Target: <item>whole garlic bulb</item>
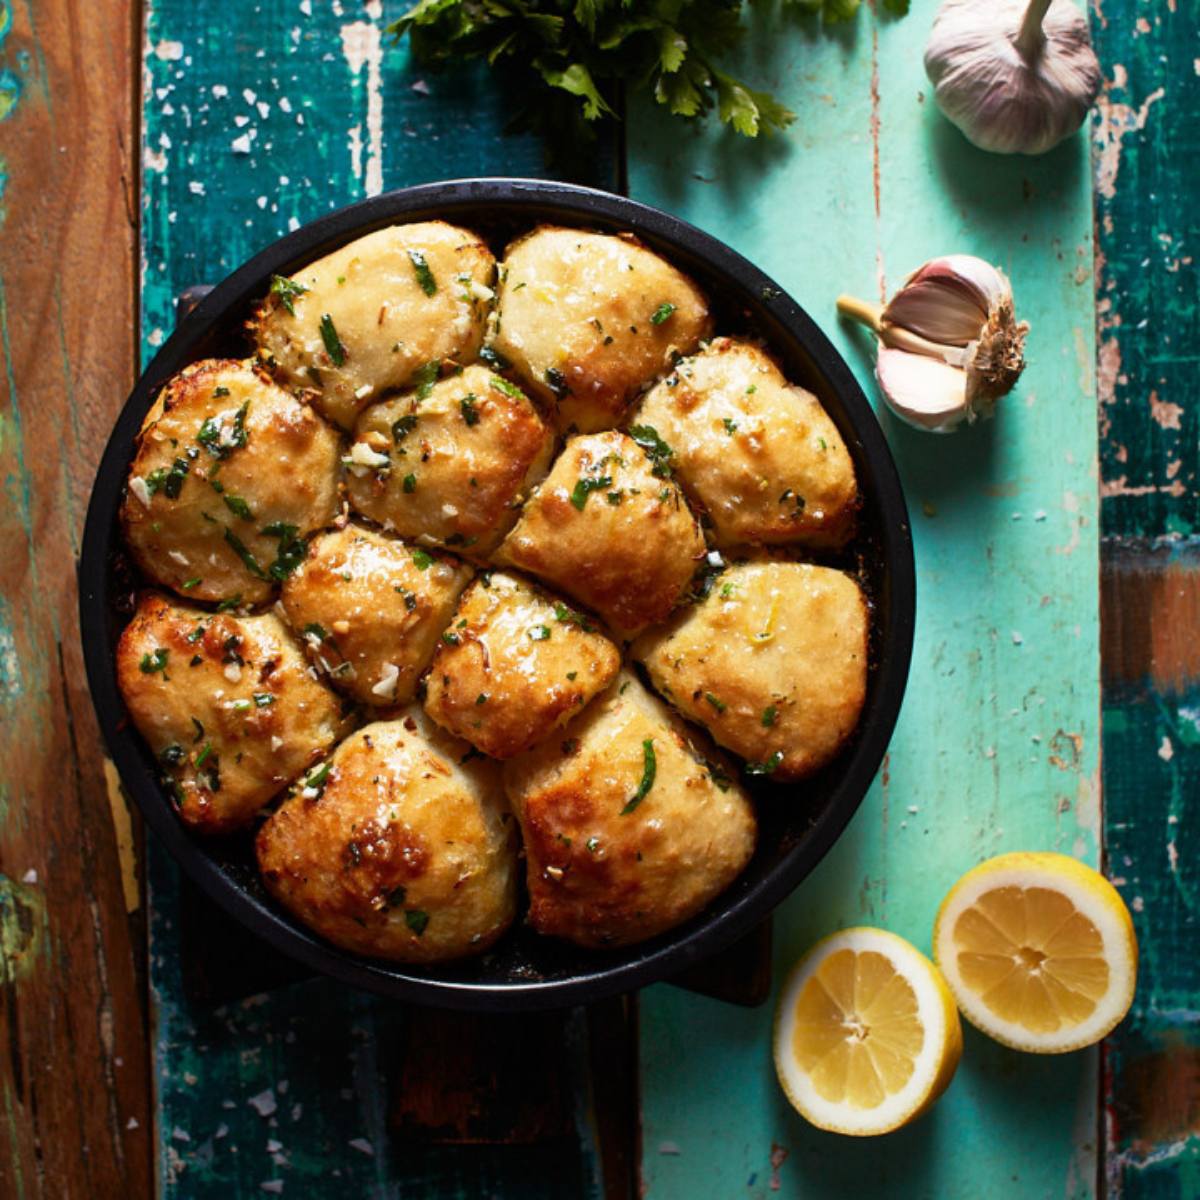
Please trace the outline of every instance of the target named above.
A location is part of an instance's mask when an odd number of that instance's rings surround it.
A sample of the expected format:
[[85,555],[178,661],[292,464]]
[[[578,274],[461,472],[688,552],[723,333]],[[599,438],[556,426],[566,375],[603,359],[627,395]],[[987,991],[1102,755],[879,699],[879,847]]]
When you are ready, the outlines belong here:
[[931,260],[912,273],[885,308],[844,295],[837,300],[838,311],[869,326],[880,338],[876,375],[888,407],[909,424],[934,432],[948,432],[962,423],[993,415],[996,400],[1012,389],[1024,368],[1023,348],[1029,324],[1016,321],[1010,282],[1001,270],[971,255],[951,255]]
[[935,89],[935,100],[943,112],[977,147],[999,153],[1043,154],[1079,129],[1103,82],[1101,70],[1091,44],[1086,17],[1068,0],[945,0],[936,17],[924,57],[926,73]]

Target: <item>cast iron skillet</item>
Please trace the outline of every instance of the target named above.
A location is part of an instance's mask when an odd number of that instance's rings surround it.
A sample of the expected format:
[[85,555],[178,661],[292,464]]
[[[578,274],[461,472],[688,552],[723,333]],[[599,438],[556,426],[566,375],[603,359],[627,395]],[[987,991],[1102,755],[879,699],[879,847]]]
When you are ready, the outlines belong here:
[[[340,981],[401,999],[444,1007],[492,1011],[534,1010],[590,1001],[669,977],[732,943],[770,913],[815,867],[842,831],[868,788],[890,739],[905,687],[914,634],[915,581],[907,510],[895,468],[875,416],[844,362],[804,311],[764,274],[716,239],[660,211],[618,196],[561,183],[501,178],[436,183],[400,190],[341,209],[278,240],[219,284],[178,327],[141,377],[119,416],[102,458],[91,498],[78,568],[83,645],[90,688],[102,731],[126,788],[157,835],[207,896],[273,947]],[[500,252],[507,237],[541,221],[633,233],[701,282],[714,303],[720,332],[754,331],[766,338],[792,378],[814,390],[837,424],[856,463],[863,500],[861,534],[841,563],[856,571],[873,603],[871,669],[865,712],[850,745],[819,777],[797,784],[756,784],[761,838],[752,862],[736,883],[696,919],[651,941],[618,951],[590,952],[535,935],[520,925],[486,956],[445,968],[412,967],[359,957],[322,942],[274,904],[258,880],[250,836],[202,840],[185,831],[159,782],[155,761],[130,724],[116,685],[114,664],[117,639],[132,610],[137,579],[122,551],[117,515],[136,432],[160,388],[177,371],[202,356],[246,354],[243,323],[274,273],[288,274],[356,237],[395,222],[440,218],[476,229]]]

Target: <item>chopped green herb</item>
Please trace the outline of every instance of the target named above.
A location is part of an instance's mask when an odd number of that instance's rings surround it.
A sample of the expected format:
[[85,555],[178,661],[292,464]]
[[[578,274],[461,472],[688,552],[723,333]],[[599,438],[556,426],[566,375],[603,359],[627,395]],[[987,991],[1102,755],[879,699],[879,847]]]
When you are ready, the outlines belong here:
[[186,641],[190,644],[195,644],[203,637],[205,630],[203,625],[197,625],[186,637]]
[[140,672],[147,674],[162,672],[165,678],[169,655],[169,650],[163,646],[150,653],[144,653],[139,664]]
[[219,398],[231,395],[229,388],[222,386],[216,386],[212,393],[212,398]]
[[556,397],[561,400],[569,394],[569,389],[566,378],[560,370],[552,367],[545,371],[545,379],[547,384]]
[[636,425],[629,429],[629,435],[642,448],[653,464],[653,473],[660,478],[668,477],[672,474],[671,460],[674,452],[670,446],[663,440],[654,427],[647,425]]
[[390,891],[387,896],[387,900],[389,907],[398,907],[402,905],[406,898],[406,886],[400,885]]
[[480,419],[480,415],[476,406],[476,398],[473,394],[469,393],[460,399],[460,408],[462,416],[467,426],[473,426],[479,423]]
[[228,526],[224,528],[224,539],[235,552],[249,571],[258,578],[267,579],[266,574],[254,556],[238,536]]
[[330,774],[332,765],[330,761],[325,761],[320,768],[305,779],[303,786],[305,790],[314,790],[321,793],[324,789]]
[[448,645],[456,646],[460,644],[460,637],[454,632],[447,631],[442,633],[441,640]]
[[217,613],[227,612],[235,610],[243,604],[241,592],[237,594],[218,603],[217,608]]
[[723,423],[726,433],[731,436],[737,431],[738,427],[737,423],[728,417],[723,419]]
[[284,522],[273,522],[260,530],[264,535],[278,538],[277,557],[270,567],[269,572],[271,578],[280,582],[289,577],[304,559],[307,549],[306,543],[298,535],[298,527]]
[[762,711],[761,722],[764,727],[771,727],[775,725],[777,720],[777,709],[775,705],[770,705]]
[[197,586],[202,581],[200,577],[193,577],[181,583],[181,588],[184,590],[189,590]]
[[145,479],[149,494],[153,495],[161,490],[166,497],[173,500],[179,497],[184,481],[190,470],[190,461],[184,458],[176,458],[170,469],[159,468],[149,474]]
[[531,640],[538,641],[548,640],[551,635],[551,631],[549,627],[543,624],[532,626],[528,631],[528,636]]
[[245,520],[253,520],[253,515],[251,509],[245,500],[237,496],[223,494],[223,500],[227,507],[238,517]]
[[294,300],[300,296],[307,293],[308,288],[289,278],[278,275],[273,275],[270,290],[272,294],[278,297],[280,302],[290,315],[295,316]]
[[305,635],[315,636],[319,641],[323,642],[329,640],[329,636],[322,624],[315,622],[310,622],[304,626],[303,631]]
[[[203,422],[197,434],[197,441],[216,457],[223,460],[233,449],[243,447],[247,444],[248,433],[245,427],[245,420],[249,405],[248,399],[236,412],[234,416],[232,430],[226,433],[222,418],[209,417]],[[175,472],[183,464],[183,474],[187,474],[187,466],[177,459],[172,471]],[[171,495],[169,478],[163,490]],[[178,486],[182,487],[182,476]]]
[[586,505],[588,497],[593,491],[601,490],[612,485],[612,478],[606,475],[592,478],[581,478],[577,481],[570,497],[570,501],[577,510],[582,512]]
[[260,708],[272,705],[275,701],[275,696],[270,693],[260,693],[253,693],[253,699],[255,706]]
[[492,346],[484,346],[479,352],[480,360],[496,371],[508,369],[511,364],[505,357]]
[[828,447],[826,441],[823,437],[819,437],[818,440],[820,447],[822,451],[827,451]]
[[428,264],[425,254],[420,249],[409,249],[408,254],[418,282],[423,292],[428,296],[433,296],[438,290],[437,282]]
[[726,582],[721,586],[720,593],[721,598],[727,599],[732,597],[734,592],[734,585],[730,582]]
[[212,752],[212,743],[206,742],[194,760],[194,764],[197,769],[201,768],[204,763],[208,760]]
[[402,481],[402,489],[404,493],[411,493],[415,491],[416,487],[416,476],[412,473],[405,475]]
[[410,432],[417,426],[418,416],[410,413],[397,419],[391,426],[391,430],[394,442],[398,444],[403,441]]
[[524,399],[524,393],[517,387],[501,377],[493,375],[489,381],[492,388],[511,398],[518,399]]
[[558,622],[577,625],[584,632],[590,632],[594,629],[587,617],[560,601],[555,601],[554,605],[555,617]]
[[340,367],[346,362],[346,350],[340,339],[332,318],[329,313],[324,313],[320,320],[320,332],[325,349],[334,365]]
[[772,774],[783,760],[783,751],[776,750],[765,762],[747,762],[744,767],[746,775],[757,776],[763,776]]
[[159,754],[159,759],[164,765],[171,766],[177,766],[183,762],[186,756],[186,752],[182,746],[177,744],[173,744],[165,747]]
[[705,700],[720,714],[726,711],[727,705],[711,692],[705,692],[704,695]]
[[487,693],[480,693],[475,700],[475,705],[480,706],[488,702],[489,697]]
[[622,492],[619,490],[608,492],[606,495],[607,502],[612,506],[616,506],[620,504],[622,500]]
[[434,386],[438,382],[440,370],[440,360],[431,360],[419,368],[412,378],[412,382],[416,389],[416,401],[421,402],[428,398]]
[[628,815],[636,809],[651,789],[654,783],[656,774],[656,758],[652,739],[644,739],[643,744],[643,774],[637,789],[634,794],[622,809],[620,815]]
[[406,925],[416,936],[420,937],[428,926],[429,916],[427,912],[417,909],[406,909],[405,914]]
[[592,835],[585,844],[589,853],[596,853],[600,845],[599,839]]
[[577,677],[578,673],[577,671],[571,671],[566,673],[566,677],[568,681],[575,681]]
[[651,323],[656,326],[660,325],[667,321],[676,310],[676,306],[669,302],[663,302],[650,317]]
[[414,564],[420,571],[425,571],[433,564],[434,560],[430,554],[418,547],[411,550],[411,557]]
[[754,394],[757,390],[757,385],[752,384],[746,388],[746,394],[749,395]]

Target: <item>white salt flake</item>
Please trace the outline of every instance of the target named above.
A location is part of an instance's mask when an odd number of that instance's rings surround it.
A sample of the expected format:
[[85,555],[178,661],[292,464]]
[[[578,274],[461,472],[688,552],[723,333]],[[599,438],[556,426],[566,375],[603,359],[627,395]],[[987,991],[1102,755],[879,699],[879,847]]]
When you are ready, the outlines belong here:
[[244,134],[234,139],[231,143],[231,148],[234,153],[241,154],[249,154],[251,151],[251,145],[249,136]]
[[247,1103],[263,1118],[271,1116],[277,1109],[277,1104],[273,1090],[269,1088],[248,1099]]
[[131,1116],[128,1120],[125,1127],[128,1130],[135,1130],[140,1127],[137,1118]]
[[130,479],[129,486],[129,490],[133,494],[143,507],[149,508],[151,501],[151,496],[147,485],[145,479],[139,476],[135,476]]
[[221,99],[225,98],[230,94],[227,86],[219,84],[212,86],[211,90],[212,96],[217,99]]
[[190,181],[188,185],[188,189],[190,193],[201,196],[205,195],[205,185],[199,181]]
[[1022,645],[1024,641],[1023,636],[1017,631],[1013,631],[1011,635],[1013,645]]
[[410,90],[421,95],[429,95],[431,90],[427,82],[423,79],[419,79],[410,85]]
[[178,41],[162,40],[155,47],[154,52],[156,57],[161,61],[177,61],[183,58],[184,50],[182,43]]

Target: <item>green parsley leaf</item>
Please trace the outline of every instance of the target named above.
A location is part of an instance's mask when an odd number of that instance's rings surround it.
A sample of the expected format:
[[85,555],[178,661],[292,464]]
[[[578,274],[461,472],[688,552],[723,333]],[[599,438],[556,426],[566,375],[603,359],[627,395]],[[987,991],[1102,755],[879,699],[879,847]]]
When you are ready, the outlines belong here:
[[711,692],[705,692],[704,695],[705,700],[719,713],[723,713],[727,710],[727,705]]
[[403,441],[406,437],[417,426],[418,418],[416,414],[406,414],[392,423],[391,430],[394,442],[398,444]]
[[329,313],[324,313],[320,319],[320,332],[325,349],[334,365],[340,367],[346,362],[346,350],[340,339],[332,318]]
[[654,784],[656,773],[656,758],[652,739],[644,739],[643,744],[643,772],[641,780],[635,793],[621,810],[620,815],[624,816],[633,812],[649,792]]
[[425,930],[429,922],[429,916],[427,912],[417,909],[405,909],[405,920],[408,927],[419,938]]
[[773,727],[777,721],[777,709],[775,705],[770,705],[762,711],[761,722],[764,727]]
[[526,633],[531,640],[540,641],[548,640],[551,636],[551,631],[549,627],[544,624],[540,624],[531,627]]
[[601,477],[581,478],[576,482],[570,497],[570,502],[578,511],[582,512],[586,505],[588,497],[593,491],[601,490],[612,485],[612,478],[606,475]]
[[486,345],[479,350],[479,359],[495,371],[501,371],[509,368],[512,364],[500,352],[490,345]]
[[560,370],[552,367],[545,371],[545,381],[558,400],[564,399],[569,393],[569,388],[566,378]]
[[654,427],[647,425],[636,425],[629,428],[629,436],[642,448],[653,464],[653,474],[661,478],[668,478],[672,473],[671,459],[674,453],[672,449],[661,437]]
[[411,493],[415,491],[416,487],[416,477],[414,473],[409,473],[404,476],[402,482],[402,489],[404,493]]
[[783,752],[776,750],[765,762],[747,762],[744,767],[746,775],[757,776],[764,776],[772,774],[783,760]]
[[676,306],[669,302],[663,302],[655,311],[650,318],[651,323],[656,326],[660,325],[667,321],[676,310]]
[[429,266],[424,252],[418,249],[409,249],[408,254],[419,285],[426,296],[433,296],[438,290],[437,282]]
[[434,560],[430,554],[418,547],[411,550],[411,557],[414,564],[420,571],[425,571],[433,564]]
[[161,647],[156,649],[152,653],[148,652],[143,655],[138,666],[142,673],[151,674],[162,672],[165,678],[169,655],[169,649]]
[[480,415],[476,406],[476,398],[473,393],[469,393],[460,399],[460,409],[463,419],[467,426],[473,426],[478,424],[480,420]]
[[230,527],[226,526],[223,531],[225,540],[235,552],[249,571],[258,578],[266,579],[267,575],[252,553]]
[[242,498],[225,493],[223,497],[224,502],[229,509],[238,517],[245,520],[253,520],[253,514],[246,501]]
[[492,388],[513,399],[525,399],[524,394],[521,389],[501,377],[493,375],[489,381]]
[[738,428],[737,423],[728,417],[723,419],[723,423],[726,433],[731,436],[735,433]]
[[308,288],[289,278],[273,274],[271,282],[270,292],[279,298],[280,302],[290,315],[295,316],[294,300],[300,296],[307,293]]
[[416,389],[416,400],[420,402],[428,398],[439,378],[440,360],[431,360],[418,369],[412,379],[412,383]]

